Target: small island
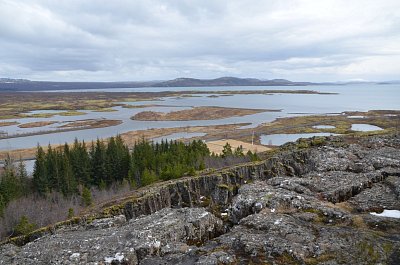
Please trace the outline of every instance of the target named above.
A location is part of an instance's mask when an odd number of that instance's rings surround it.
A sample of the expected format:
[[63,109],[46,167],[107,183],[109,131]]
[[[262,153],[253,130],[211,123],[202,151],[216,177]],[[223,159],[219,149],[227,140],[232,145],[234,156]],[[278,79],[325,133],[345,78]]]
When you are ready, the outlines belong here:
[[132,120],[147,121],[176,121],[199,120],[213,120],[234,117],[249,115],[255,114],[263,112],[279,112],[280,110],[254,109],[232,108],[228,108],[211,106],[209,107],[195,107],[191,109],[164,113],[163,112],[145,111],[138,113],[131,118]]

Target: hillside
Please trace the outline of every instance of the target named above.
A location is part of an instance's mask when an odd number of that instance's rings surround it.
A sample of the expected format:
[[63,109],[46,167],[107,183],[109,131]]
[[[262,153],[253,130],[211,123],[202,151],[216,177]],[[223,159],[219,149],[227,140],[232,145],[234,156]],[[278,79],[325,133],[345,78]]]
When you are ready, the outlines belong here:
[[314,138],[283,146],[280,151],[263,161],[231,167],[221,171],[156,184],[137,191],[135,195],[97,206],[85,215],[35,232],[27,236],[13,239],[0,247],[0,264],[45,264],[51,262],[57,264],[211,264],[400,264],[400,219],[383,215],[400,213],[400,135],[384,135],[356,138]]
[[315,85],[314,83],[306,82],[292,82],[284,79],[262,80],[250,78],[221,77],[223,78],[211,79],[177,78],[177,79],[165,81],[130,82],[61,82],[39,81],[32,81],[24,79],[18,79],[0,78],[0,91],[43,91],[50,90],[91,89],[114,88],[128,88],[151,87],[194,87],[217,86],[285,86],[308,85]]

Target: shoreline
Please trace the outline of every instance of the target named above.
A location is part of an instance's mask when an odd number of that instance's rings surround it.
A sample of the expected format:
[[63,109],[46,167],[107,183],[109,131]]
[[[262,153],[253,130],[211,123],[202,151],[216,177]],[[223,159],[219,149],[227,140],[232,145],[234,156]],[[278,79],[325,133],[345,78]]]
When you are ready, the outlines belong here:
[[[255,142],[254,144],[261,145],[260,140],[260,135],[283,134],[319,133],[323,132],[347,135],[354,135],[377,134],[386,133],[392,131],[399,131],[400,127],[400,111],[396,110],[372,110],[367,112],[342,112],[346,114],[333,116],[329,115],[319,115],[292,117],[279,118],[271,122],[262,124],[254,128],[249,128],[239,129],[249,123],[228,124],[222,125],[198,126],[179,127],[142,130],[134,130],[123,133],[121,135],[128,146],[132,146],[134,142],[143,138],[148,139],[157,138],[170,135],[174,133],[207,133],[203,136],[185,138],[180,139],[186,141],[197,139],[208,141],[214,141],[224,139],[229,139],[241,141],[247,143]],[[10,153],[18,159],[20,155],[23,158],[35,156],[36,148],[28,148],[24,149],[19,149],[4,151],[0,151],[0,159],[4,159],[6,153]],[[359,124],[357,123],[374,125],[384,129],[380,131],[371,131],[359,132],[351,130],[351,124]],[[334,126],[334,128],[314,128],[315,125],[327,125]],[[350,117],[355,114],[362,114],[365,118],[354,119]],[[272,147],[267,145],[261,146]],[[51,145],[56,147],[57,145]]]
[[[67,124],[57,128],[59,129],[51,130],[34,132],[20,133],[21,134],[8,135],[5,137],[0,136],[0,140],[18,138],[30,136],[43,135],[56,133],[65,132],[77,131],[90,129],[112,127],[121,124],[122,124],[122,120],[95,120],[95,123],[91,125],[81,126],[71,127],[67,127],[68,124]],[[72,123],[76,123],[81,121],[78,121],[80,120],[76,121],[70,122]]]

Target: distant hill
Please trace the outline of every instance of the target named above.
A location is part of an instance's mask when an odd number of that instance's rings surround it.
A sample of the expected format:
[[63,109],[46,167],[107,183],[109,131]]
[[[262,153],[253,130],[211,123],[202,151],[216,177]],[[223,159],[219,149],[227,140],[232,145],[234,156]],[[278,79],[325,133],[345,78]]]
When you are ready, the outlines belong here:
[[17,92],[22,91],[37,91],[60,90],[76,90],[85,89],[120,88],[148,87],[150,87],[156,82],[62,82],[40,81],[32,81],[21,79],[16,79],[0,78],[0,92],[11,91]]
[[[352,84],[348,82],[336,83],[323,83],[301,82],[295,82],[284,79],[263,80],[254,78],[220,77],[222,78],[210,79],[180,78],[164,81],[131,82],[63,82],[41,81],[33,81],[22,79],[0,78],[0,91],[37,91],[60,90],[100,89],[113,88],[127,88],[150,87],[196,87],[219,86],[297,86],[320,85],[326,85],[339,84],[343,85]],[[382,82],[377,84],[397,83],[400,81],[390,81],[388,82]]]
[[311,85],[314,83],[306,82],[294,82],[287,80],[283,79],[263,80],[252,78],[247,78],[225,77],[213,79],[205,79],[183,78],[179,78],[154,84],[154,86],[161,87],[192,87],[215,86],[284,86],[307,85]]

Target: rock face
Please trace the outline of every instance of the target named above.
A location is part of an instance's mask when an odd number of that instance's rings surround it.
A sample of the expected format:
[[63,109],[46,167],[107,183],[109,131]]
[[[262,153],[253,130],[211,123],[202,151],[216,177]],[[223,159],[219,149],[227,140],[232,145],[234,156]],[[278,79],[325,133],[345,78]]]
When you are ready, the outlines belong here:
[[149,255],[171,254],[175,252],[185,253],[191,250],[188,244],[206,241],[219,235],[224,232],[223,222],[203,208],[187,208],[177,209],[165,208],[151,215],[141,217],[127,222],[124,215],[94,223],[86,227],[81,226],[60,230],[56,234],[45,236],[33,242],[26,244],[21,250],[12,245],[2,246],[0,264],[96,264],[96,262],[137,264],[138,260],[142,260]]
[[400,210],[400,137],[395,135],[354,139],[334,138],[327,142],[305,149],[299,149],[293,146],[260,163],[245,165],[206,175],[167,182],[145,190],[140,197],[127,199],[118,205],[104,209],[97,217],[108,217],[81,224],[61,227],[23,246],[16,246],[10,243],[0,247],[0,264],[202,264],[400,264],[400,219],[373,215],[369,212],[380,212],[385,209]]

